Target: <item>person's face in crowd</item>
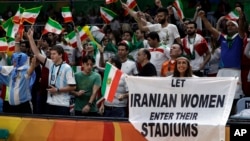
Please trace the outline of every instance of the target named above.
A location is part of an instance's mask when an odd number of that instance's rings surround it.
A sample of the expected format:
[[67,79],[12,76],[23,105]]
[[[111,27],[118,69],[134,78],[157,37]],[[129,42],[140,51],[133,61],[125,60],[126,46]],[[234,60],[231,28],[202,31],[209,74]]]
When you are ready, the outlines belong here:
[[128,51],[127,51],[125,46],[121,45],[119,46],[118,47],[118,56],[121,58],[126,58],[128,53]]
[[56,50],[51,50],[50,53],[50,57],[52,61],[56,64],[60,63],[59,62],[62,58],[62,53],[60,56]]
[[231,22],[227,22],[226,25],[227,25],[227,29],[228,35],[232,35],[238,32],[238,27],[234,24]]
[[48,37],[52,42],[53,38],[53,34],[52,33],[48,33]]
[[92,44],[88,43],[86,49],[86,50],[88,54],[88,55],[93,56],[94,54],[94,48]]
[[177,70],[178,70],[180,74],[185,74],[186,70],[187,72],[188,66],[188,61],[184,59],[178,59],[177,62]]
[[147,40],[150,47],[155,48],[157,47],[157,42],[158,44],[157,39],[154,40],[149,37],[148,36]]
[[139,40],[143,38],[143,34],[138,28],[135,33],[135,35],[138,41]]
[[87,74],[90,74],[93,68],[94,64],[91,60],[86,61],[88,62],[83,63],[84,72]]
[[181,48],[179,44],[173,44],[170,49],[170,55],[172,59],[174,57],[175,58],[181,55],[182,51],[181,53]]
[[137,54],[137,61],[138,63],[142,63],[143,61],[147,59],[147,57],[145,53],[144,54],[143,49],[140,49]]
[[20,46],[20,51],[24,53],[28,53],[27,52],[26,44],[25,43],[21,43]]
[[42,43],[42,49],[50,47],[49,46],[49,45],[47,41],[45,40],[43,40]]
[[132,41],[132,38],[129,33],[124,33],[123,36],[123,40],[130,41]]
[[167,20],[167,14],[166,16],[164,12],[159,12],[157,15],[157,20],[160,24],[164,24]]
[[108,37],[105,36],[103,39],[102,44],[103,46],[107,46],[107,45],[109,41]]
[[187,27],[187,33],[189,36],[193,36],[196,32],[196,29],[194,24],[188,24]]

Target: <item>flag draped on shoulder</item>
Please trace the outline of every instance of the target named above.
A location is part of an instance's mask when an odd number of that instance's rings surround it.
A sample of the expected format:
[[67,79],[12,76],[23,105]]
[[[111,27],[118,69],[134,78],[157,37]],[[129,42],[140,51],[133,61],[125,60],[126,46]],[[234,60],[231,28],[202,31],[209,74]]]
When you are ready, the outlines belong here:
[[231,20],[235,20],[239,19],[239,13],[235,10],[234,10],[230,12],[225,16],[226,18],[227,19]]
[[104,75],[101,91],[103,96],[107,101],[112,102],[114,98],[117,88],[119,84],[119,81],[122,75],[122,71],[118,69],[111,64],[110,63],[106,63]]
[[62,16],[63,18],[65,23],[72,22],[73,22],[72,14],[70,8],[68,7],[62,7]]
[[[127,0],[127,2],[126,3],[129,9],[134,9],[137,5],[136,0]],[[126,9],[124,15],[127,16],[128,15],[128,11]]]
[[44,30],[42,34],[47,34],[45,33],[51,32],[57,34],[61,34],[61,33],[63,29],[61,25],[56,21],[50,18],[49,18],[45,26]]
[[110,10],[110,9],[102,7],[100,7],[100,13],[102,18],[106,24],[109,24],[117,15],[117,14]]
[[19,5],[19,7],[17,11],[12,20],[13,20],[14,23],[20,23],[22,14],[23,13],[25,9]]
[[117,2],[119,0],[105,0],[106,4],[109,4]]
[[6,37],[2,37],[4,38],[0,38],[0,52],[7,52],[8,50],[8,45]]
[[183,7],[182,0],[175,0],[173,3],[173,5],[175,8],[180,19],[183,19],[184,17],[183,11]]
[[22,16],[22,22],[26,21],[27,22],[31,24],[34,24],[36,20],[36,19],[38,16],[42,7],[43,6],[38,6],[40,7],[37,7],[29,9],[25,9],[24,12],[23,11],[21,18]]

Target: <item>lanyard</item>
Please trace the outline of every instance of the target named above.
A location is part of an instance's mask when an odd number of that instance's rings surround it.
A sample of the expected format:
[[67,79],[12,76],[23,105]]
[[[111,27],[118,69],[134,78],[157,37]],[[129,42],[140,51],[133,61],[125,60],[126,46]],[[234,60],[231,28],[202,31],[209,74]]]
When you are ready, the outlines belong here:
[[57,71],[56,75],[53,79],[54,80],[54,84],[52,84],[52,80],[54,69],[55,65],[53,65],[50,77],[50,85],[54,85],[55,86],[56,85],[56,81],[60,71],[61,67],[63,63],[61,63]]

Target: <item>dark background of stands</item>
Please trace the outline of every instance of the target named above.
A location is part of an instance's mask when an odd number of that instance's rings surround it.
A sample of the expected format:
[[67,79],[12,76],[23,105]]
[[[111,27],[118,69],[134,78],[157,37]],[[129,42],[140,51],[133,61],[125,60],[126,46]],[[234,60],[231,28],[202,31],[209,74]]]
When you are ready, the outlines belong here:
[[[27,8],[31,8],[37,6],[43,5],[43,6],[42,10],[45,11],[49,6],[53,6],[54,10],[59,11],[61,7],[66,6],[71,6],[75,8],[76,12],[77,13],[81,11],[83,11],[85,15],[86,14],[91,10],[95,9],[95,11],[98,11],[100,5],[108,8],[112,7],[116,7],[117,10],[120,10],[120,4],[119,0],[116,4],[105,5],[105,0],[0,0],[1,9],[0,10],[0,15],[1,15],[9,9],[10,9],[15,13],[18,7],[18,4],[21,4],[22,7]],[[200,0],[181,0],[183,1],[184,9],[184,13],[185,17],[190,18],[192,18],[195,10],[195,2]],[[246,14],[247,14],[247,21],[250,21],[250,14],[246,13],[250,13],[250,0],[226,0],[231,6],[233,9],[235,2],[241,2],[244,6],[244,10]],[[145,11],[148,7],[153,8],[154,6],[154,0],[136,0],[138,4],[140,10]],[[220,0],[209,0],[211,4],[211,11],[215,11]],[[162,4],[166,7],[169,3],[173,1],[174,0],[162,0]],[[124,2],[127,0],[121,0]]]

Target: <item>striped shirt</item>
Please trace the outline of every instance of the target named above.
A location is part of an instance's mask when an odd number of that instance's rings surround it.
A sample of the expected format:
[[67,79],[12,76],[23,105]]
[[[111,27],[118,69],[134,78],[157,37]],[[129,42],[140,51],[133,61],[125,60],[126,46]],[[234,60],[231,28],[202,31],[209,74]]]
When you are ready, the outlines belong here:
[[[67,86],[68,85],[74,85],[76,84],[73,71],[71,67],[68,64],[64,63],[63,63],[59,65],[55,65],[52,60],[47,58],[45,62],[45,66],[49,69],[49,85],[52,85],[59,89]],[[69,92],[61,92],[58,94],[52,94],[49,92],[48,91],[47,103],[51,105],[69,107],[69,105],[70,97]]]

